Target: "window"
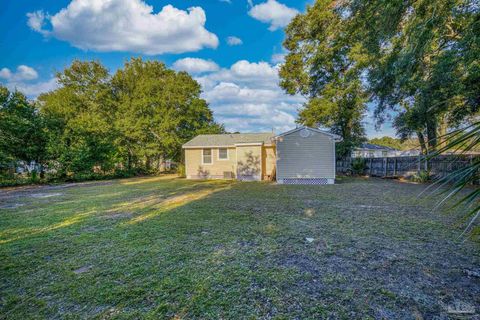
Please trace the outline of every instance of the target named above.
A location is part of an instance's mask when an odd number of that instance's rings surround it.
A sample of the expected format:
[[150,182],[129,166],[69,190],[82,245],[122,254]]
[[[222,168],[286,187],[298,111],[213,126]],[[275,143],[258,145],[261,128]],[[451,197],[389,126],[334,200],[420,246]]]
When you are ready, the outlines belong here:
[[388,152],[386,151],[382,151],[382,155],[383,157],[387,157],[388,156]]
[[203,149],[202,158],[202,163],[205,164],[212,164],[212,150],[210,149]]
[[218,159],[221,160],[228,160],[228,149],[226,148],[219,148],[218,153]]

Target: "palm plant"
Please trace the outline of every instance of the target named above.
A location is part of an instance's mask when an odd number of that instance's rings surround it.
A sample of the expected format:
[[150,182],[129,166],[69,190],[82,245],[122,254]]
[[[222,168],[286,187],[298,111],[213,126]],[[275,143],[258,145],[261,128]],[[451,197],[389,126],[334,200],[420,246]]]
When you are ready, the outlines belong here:
[[[424,191],[431,190],[444,195],[441,201],[437,204],[436,208],[440,206],[453,197],[457,195],[468,186],[479,180],[480,164],[480,157],[474,157],[469,164],[446,175],[438,179]],[[448,151],[452,151],[457,154],[464,155],[468,152],[476,149],[480,144],[480,120],[468,126],[453,131],[444,136],[445,142],[442,147],[426,156],[426,161]],[[471,229],[476,220],[480,218],[480,188],[474,188],[463,195],[455,202],[454,206],[464,205],[467,209],[467,216],[471,218],[467,226],[461,236]]]

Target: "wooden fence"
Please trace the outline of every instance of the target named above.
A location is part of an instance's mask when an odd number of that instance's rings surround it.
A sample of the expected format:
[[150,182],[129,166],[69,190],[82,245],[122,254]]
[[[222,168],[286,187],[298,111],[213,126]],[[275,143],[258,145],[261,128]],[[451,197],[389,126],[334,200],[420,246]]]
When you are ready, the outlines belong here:
[[[427,170],[435,177],[441,177],[466,166],[473,162],[480,155],[441,155],[428,160],[421,156],[395,157],[371,158],[364,158],[365,164],[365,169],[363,173],[371,176],[384,177],[409,177],[420,171]],[[353,162],[356,158],[336,159],[336,169],[337,173],[343,174],[351,172]]]

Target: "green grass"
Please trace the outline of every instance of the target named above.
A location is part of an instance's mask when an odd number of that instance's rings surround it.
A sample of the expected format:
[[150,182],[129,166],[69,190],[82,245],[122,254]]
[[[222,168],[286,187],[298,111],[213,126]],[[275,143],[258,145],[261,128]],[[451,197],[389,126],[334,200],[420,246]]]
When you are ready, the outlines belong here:
[[[246,183],[223,181],[190,181],[166,176],[55,186],[46,186],[0,190],[0,319],[60,318],[65,319],[136,319],[140,318],[215,319],[310,319],[329,318],[414,319],[420,315],[426,318],[446,316],[448,306],[463,303],[480,310],[480,278],[471,275],[479,271],[480,253],[478,242],[457,240],[464,226],[458,212],[432,212],[433,200],[415,198],[424,186],[379,180],[349,179],[332,186],[285,186],[266,183]],[[304,238],[314,238],[311,243]]]

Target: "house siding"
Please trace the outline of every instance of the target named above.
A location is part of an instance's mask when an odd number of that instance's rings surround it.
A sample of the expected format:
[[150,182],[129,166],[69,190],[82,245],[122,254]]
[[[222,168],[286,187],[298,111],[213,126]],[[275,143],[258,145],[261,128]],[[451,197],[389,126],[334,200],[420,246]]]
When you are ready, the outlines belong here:
[[262,159],[263,175],[262,179],[266,180],[270,180],[270,179],[274,174],[276,166],[276,155],[275,146],[265,146],[262,151],[263,151]]
[[202,164],[202,150],[205,148],[185,149],[185,165],[186,177],[190,179],[224,179],[225,177],[224,173],[228,172],[232,174],[232,178],[235,178],[236,166],[236,148],[228,148],[228,160],[218,160],[218,152],[219,148],[212,147],[212,164]]
[[276,171],[277,177],[277,181],[281,182],[285,179],[304,178],[322,178],[329,179],[329,184],[335,177],[335,141],[329,135],[310,130],[310,135],[305,138],[300,135],[300,131],[296,131],[279,137],[276,142],[277,167]]
[[258,146],[238,146],[236,151],[237,155],[237,179],[249,181],[250,180],[261,180],[263,171],[262,164],[262,146],[260,145]]
[[225,172],[230,172],[233,178],[241,180],[261,180],[268,179],[272,174],[275,168],[276,163],[275,152],[275,146],[248,145],[242,146],[228,147],[228,160],[222,160],[218,159],[218,147],[212,147],[212,164],[202,164],[202,150],[205,148],[189,148],[185,149],[185,163],[186,177],[189,179],[225,179]]

